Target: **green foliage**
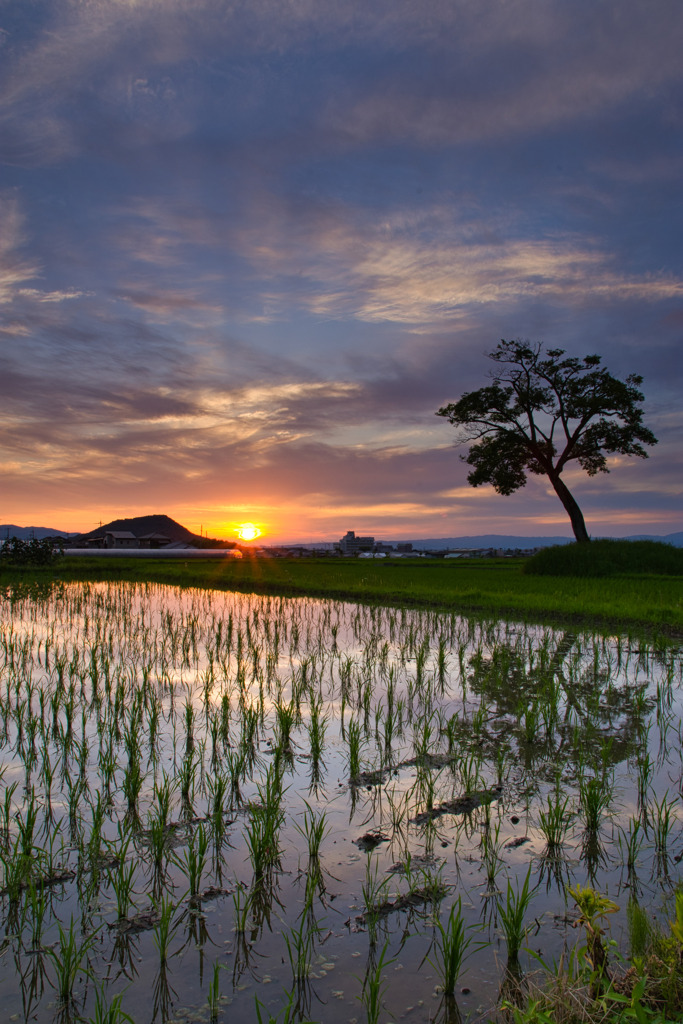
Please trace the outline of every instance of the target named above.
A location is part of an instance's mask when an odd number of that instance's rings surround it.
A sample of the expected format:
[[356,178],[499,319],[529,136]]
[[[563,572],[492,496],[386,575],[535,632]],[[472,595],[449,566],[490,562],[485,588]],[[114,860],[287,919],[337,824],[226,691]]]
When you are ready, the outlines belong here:
[[34,539],[27,541],[17,537],[13,537],[6,540],[0,547],[0,566],[25,567],[51,566],[63,555],[63,548],[61,542],[54,543],[49,539]]
[[577,886],[572,892],[581,912],[579,923],[586,928],[587,944],[574,950],[567,960],[562,959],[552,970],[543,964],[547,973],[541,982],[530,980],[526,999],[520,1006],[506,1000],[501,1007],[506,1020],[519,1024],[679,1024],[683,1017],[683,945],[677,936],[683,924],[683,891],[675,893],[675,916],[668,934],[649,921],[646,913],[631,899],[628,912],[632,959],[630,968],[626,971],[618,964],[608,973],[600,923],[618,908],[612,901],[589,887]]
[[524,564],[523,571],[525,575],[591,578],[596,578],[627,574],[670,575],[683,576],[683,550],[663,542],[649,541],[622,541],[605,539],[592,541],[590,546],[575,544],[547,548],[538,552]]
[[652,432],[642,424],[642,394],[638,389],[643,379],[634,373],[621,382],[600,365],[601,356],[566,357],[563,349],[547,349],[544,357],[541,344],[503,340],[488,357],[498,366],[491,374],[492,383],[437,410],[459,430],[458,443],[473,442],[464,460],[473,468],[467,477],[472,487],[490,483],[499,494],[510,495],[526,484],[527,473],[547,476],[569,515],[577,540],[589,540],[580,510],[560,476],[571,462],[577,461],[589,476],[608,471],[607,454],[647,457],[644,446],[658,443]]

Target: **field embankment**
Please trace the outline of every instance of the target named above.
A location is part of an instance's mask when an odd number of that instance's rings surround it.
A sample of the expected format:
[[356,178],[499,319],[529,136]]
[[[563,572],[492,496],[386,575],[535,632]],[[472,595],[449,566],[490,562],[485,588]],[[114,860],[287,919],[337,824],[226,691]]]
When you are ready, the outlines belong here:
[[288,559],[245,558],[241,561],[192,560],[187,563],[160,559],[99,558],[95,555],[91,558],[65,558],[52,567],[33,571],[4,569],[0,573],[0,584],[28,580],[121,580],[291,596],[314,596],[499,615],[508,615],[538,621],[569,621],[588,626],[593,624],[648,628],[675,634],[683,632],[683,576],[624,572],[616,577],[536,576],[524,573],[524,560],[424,561],[420,560]]

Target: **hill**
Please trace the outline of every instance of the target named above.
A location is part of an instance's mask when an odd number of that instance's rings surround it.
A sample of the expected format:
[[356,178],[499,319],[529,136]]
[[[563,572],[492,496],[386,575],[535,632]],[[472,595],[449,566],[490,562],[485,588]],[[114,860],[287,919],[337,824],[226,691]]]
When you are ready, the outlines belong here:
[[103,525],[88,533],[80,534],[70,539],[74,545],[102,537],[108,532],[131,532],[135,537],[140,537],[155,533],[161,534],[169,538],[172,542],[183,543],[196,547],[236,547],[235,543],[201,536],[195,534],[165,514],[156,514],[131,518],[118,519]]

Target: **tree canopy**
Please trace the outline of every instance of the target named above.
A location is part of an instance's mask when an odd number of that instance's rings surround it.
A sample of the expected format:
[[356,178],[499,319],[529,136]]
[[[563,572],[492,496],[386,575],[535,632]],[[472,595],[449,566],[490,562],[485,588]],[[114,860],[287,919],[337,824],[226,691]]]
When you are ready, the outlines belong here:
[[499,494],[510,495],[526,484],[527,473],[547,476],[569,516],[577,542],[590,540],[581,509],[560,476],[568,463],[577,462],[590,476],[609,471],[607,456],[618,454],[648,458],[644,445],[655,445],[658,439],[642,422],[642,377],[633,373],[622,381],[610,374],[596,354],[581,358],[567,357],[564,349],[543,349],[541,345],[519,340],[502,342],[488,356],[496,365],[488,386],[463,394],[460,399],[439,409],[437,413],[459,429],[457,443],[475,442],[463,458],[473,468],[467,478],[472,487],[490,483]]

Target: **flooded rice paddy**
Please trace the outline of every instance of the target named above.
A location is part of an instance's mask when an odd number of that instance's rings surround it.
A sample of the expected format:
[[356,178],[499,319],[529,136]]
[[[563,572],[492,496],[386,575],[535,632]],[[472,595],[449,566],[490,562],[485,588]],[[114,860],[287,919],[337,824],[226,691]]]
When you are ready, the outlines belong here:
[[[673,891],[681,876],[682,676],[680,649],[627,638],[321,600],[268,598],[144,585],[92,584],[3,594],[0,627],[0,1002],[3,1021],[77,1020],[150,1022],[307,1020],[335,1024],[357,1021],[491,1019],[510,979],[507,967],[515,909],[523,919],[518,974],[537,966],[534,953],[550,964],[578,940],[571,885],[591,885],[618,903],[609,931],[623,955],[629,953],[629,900],[666,922]],[[444,945],[452,908],[462,922],[466,959],[455,982],[455,1002],[444,997]]]

